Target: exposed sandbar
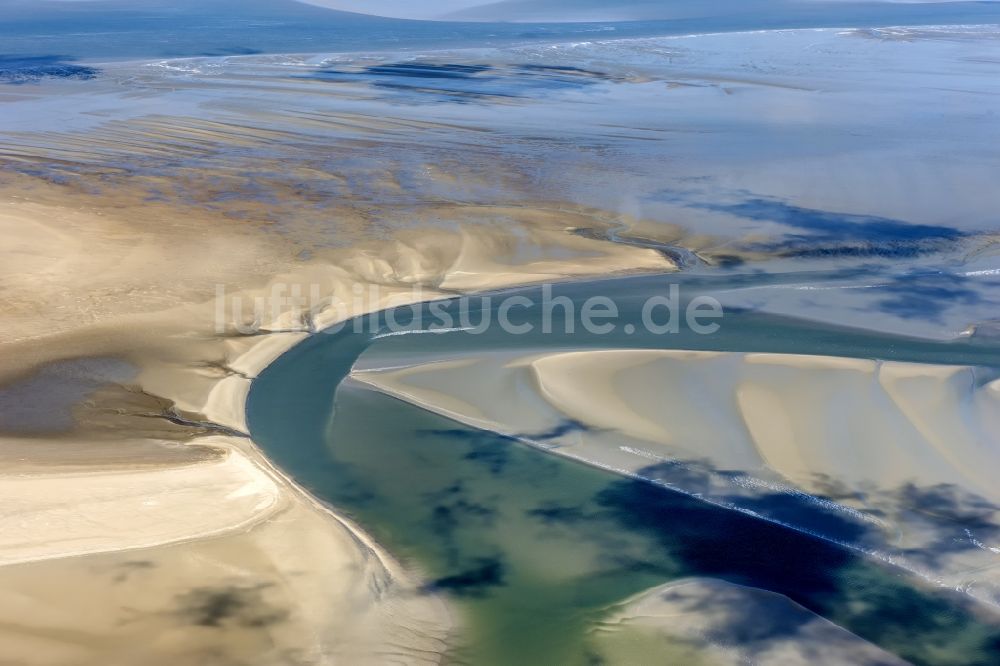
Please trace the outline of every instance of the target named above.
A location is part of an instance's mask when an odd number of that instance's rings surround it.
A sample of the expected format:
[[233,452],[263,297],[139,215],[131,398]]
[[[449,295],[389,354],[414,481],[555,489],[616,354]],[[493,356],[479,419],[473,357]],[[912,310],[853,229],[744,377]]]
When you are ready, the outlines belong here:
[[[998,524],[1000,498],[991,474],[1000,464],[1000,444],[997,440],[1000,381],[978,368],[809,356],[688,351],[613,349],[540,353],[504,352],[450,356],[404,367],[379,369],[376,355],[363,360],[351,377],[369,386],[467,424],[508,435],[561,454],[625,474],[640,476],[729,507],[752,507],[763,516],[876,554],[934,581],[971,592],[995,604],[999,597],[1000,561],[995,550],[975,536],[978,528]],[[861,525],[861,533],[848,535],[829,529],[830,515]],[[782,500],[770,512],[756,501],[765,496]],[[980,526],[968,531],[971,514]]]

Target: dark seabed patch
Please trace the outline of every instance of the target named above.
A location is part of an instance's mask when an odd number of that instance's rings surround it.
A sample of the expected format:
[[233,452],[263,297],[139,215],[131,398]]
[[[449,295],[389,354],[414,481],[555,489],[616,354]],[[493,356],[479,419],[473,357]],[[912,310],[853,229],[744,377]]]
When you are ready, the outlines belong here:
[[968,232],[950,226],[914,223],[875,215],[858,214],[810,208],[767,197],[751,196],[739,201],[728,203],[693,201],[683,194],[663,193],[660,198],[691,208],[719,213],[759,223],[776,223],[808,233],[788,233],[780,241],[752,246],[747,249],[762,251],[784,257],[811,258],[827,257],[908,259],[946,250],[970,236]]
[[886,295],[876,305],[880,310],[905,319],[929,319],[933,321],[942,321],[942,315],[949,308],[957,304],[976,305],[982,301],[982,294],[973,288],[974,284],[968,277],[951,273],[936,272],[914,274],[905,279],[880,287],[877,293]]
[[0,388],[0,432],[28,435],[51,434],[68,431],[74,426],[73,408],[89,395],[100,388],[131,381],[136,373],[135,367],[121,359],[96,357],[60,361],[45,365],[29,376]]
[[73,64],[73,58],[59,55],[37,56],[0,55],[0,82],[15,85],[20,85],[30,83],[36,83],[46,78],[89,80],[96,79],[100,71],[95,67]]
[[620,77],[575,67],[565,67],[528,64],[507,65],[499,64],[460,64],[418,61],[381,64],[358,68],[324,69],[311,74],[309,78],[336,83],[361,83],[377,89],[404,96],[408,103],[433,101],[459,103],[474,101],[486,103],[515,99],[525,99],[553,92],[585,89],[601,82],[622,81]]

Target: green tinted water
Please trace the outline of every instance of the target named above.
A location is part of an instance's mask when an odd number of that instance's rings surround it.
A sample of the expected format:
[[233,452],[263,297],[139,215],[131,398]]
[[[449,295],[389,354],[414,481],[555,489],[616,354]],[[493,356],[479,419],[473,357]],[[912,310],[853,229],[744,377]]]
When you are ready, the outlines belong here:
[[[805,323],[743,313],[730,313],[718,335],[635,336],[537,335],[515,339],[492,329],[479,337],[461,333],[395,336],[376,340],[347,328],[336,335],[315,335],[277,361],[255,381],[247,409],[253,436],[271,458],[311,491],[352,516],[395,555],[423,572],[429,588],[447,595],[466,618],[467,628],[452,656],[456,662],[480,664],[585,664],[594,660],[588,630],[609,606],[650,587],[687,576],[709,576],[778,592],[916,664],[996,664],[1000,631],[974,618],[958,595],[921,587],[908,577],[825,541],[676,493],[548,454],[515,441],[464,426],[343,380],[361,352],[390,355],[517,346],[665,346],[827,353],[934,361],[962,359],[997,365],[996,350],[968,343],[944,345],[849,332],[817,330]],[[627,317],[629,303],[659,287],[655,281],[602,282],[601,289],[619,290]],[[594,284],[565,287],[572,296],[594,292]],[[753,624],[761,619],[746,616],[738,621]]]

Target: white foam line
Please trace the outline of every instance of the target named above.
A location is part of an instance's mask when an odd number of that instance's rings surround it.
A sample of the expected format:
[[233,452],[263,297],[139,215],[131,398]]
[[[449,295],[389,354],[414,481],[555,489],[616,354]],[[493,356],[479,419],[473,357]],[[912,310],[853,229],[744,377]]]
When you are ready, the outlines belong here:
[[394,331],[376,334],[370,339],[375,340],[391,337],[407,335],[426,334],[441,334],[466,331],[475,330],[475,327],[453,327],[451,328],[417,329],[410,329],[399,331]]
[[966,534],[969,538],[972,544],[981,549],[991,552],[995,554],[1000,554],[1000,548],[992,547],[986,545],[977,539],[975,537],[969,528],[964,529]]
[[887,287],[890,283],[876,283],[874,284],[852,285],[840,285],[824,286],[818,285],[784,284],[758,285],[719,290],[719,293],[726,293],[756,290],[793,290],[814,291],[837,290],[872,289]]
[[[846,514],[856,519],[874,524],[884,528],[889,528],[888,523],[863,512],[827,499],[812,495],[794,487],[772,482],[745,474],[741,475],[732,479],[732,483],[742,488],[749,489],[765,489],[802,499],[826,509]],[[667,463],[685,469],[691,469],[695,467],[680,460],[661,456],[645,451],[626,446],[619,446],[620,450],[649,459]]]
[[[885,563],[902,569],[933,585],[944,588],[950,587],[947,582],[925,570],[919,568],[905,560],[887,552],[866,548],[858,544],[843,541],[815,531],[785,522],[732,503],[722,501],[680,488],[668,483],[640,475],[636,473],[591,461],[574,455],[566,454],[567,456],[585,463],[666,488],[717,507],[734,511],[795,531],[873,558]],[[1000,608],[1000,604],[992,599],[977,597],[963,585],[950,588],[958,592],[968,594],[989,605]],[[648,453],[645,457],[651,457]]]

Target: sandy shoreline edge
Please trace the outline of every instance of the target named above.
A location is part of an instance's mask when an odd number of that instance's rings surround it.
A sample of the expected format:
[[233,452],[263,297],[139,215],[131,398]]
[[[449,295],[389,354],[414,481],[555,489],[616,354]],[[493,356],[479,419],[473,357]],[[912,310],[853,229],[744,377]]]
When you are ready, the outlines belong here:
[[[754,515],[841,545],[907,571],[932,584],[958,590],[995,609],[1000,607],[1000,570],[995,549],[969,542],[967,549],[954,546],[967,520],[958,508],[949,524],[946,504],[938,497],[936,522],[914,507],[922,492],[945,496],[960,489],[968,495],[966,512],[1000,501],[987,471],[996,467],[995,418],[1000,380],[978,376],[974,367],[789,354],[607,348],[598,350],[515,351],[419,358],[406,365],[379,366],[377,357],[365,359],[351,375],[352,381],[469,426],[501,434],[561,456],[678,491],[731,510],[742,510],[763,496],[806,502],[820,521],[828,512],[866,527],[851,539],[813,530],[807,511],[796,521],[783,516],[781,508]],[[536,440],[522,433],[553,433],[566,423],[578,424],[559,436]],[[856,428],[843,421],[843,413],[862,415]]]
[[[312,261],[275,260],[253,288],[239,285],[238,276],[205,275],[229,286],[229,296],[266,298],[274,285],[323,285],[324,295],[350,301],[355,285],[379,285],[378,300],[355,301],[353,308],[304,313],[294,308],[257,323],[260,335],[217,335],[215,301],[186,297],[165,310],[146,313],[108,312],[90,326],[22,322],[17,330],[37,331],[7,342],[2,388],[16,397],[42,379],[58,386],[62,378],[44,378],[45,368],[89,358],[124,358],[134,369],[127,381],[95,381],[84,401],[69,406],[75,425],[65,432],[9,434],[0,440],[8,452],[3,497],[13,503],[0,549],[0,583],[14,575],[22,583],[0,616],[11,627],[0,636],[25,663],[84,663],[95,656],[130,650],[163,632],[173,605],[183,605],[199,589],[272,602],[282,620],[269,634],[274,655],[293,650],[307,660],[340,656],[362,664],[404,656],[411,663],[436,663],[459,621],[439,598],[420,592],[419,573],[407,570],[353,522],[311,496],[268,460],[246,434],[245,403],[253,377],[309,334],[346,319],[394,305],[539,282],[612,273],[674,270],[660,253],[574,235],[570,213],[522,221],[532,251],[525,257],[522,240],[511,243],[509,230],[436,231],[351,247]],[[143,583],[150,606],[140,630],[121,632],[121,608],[72,619],[51,619],[64,600],[49,599],[40,581],[68,575],[76,585],[81,571],[107,561],[130,572],[126,579],[141,584],[132,562],[157,562],[139,570],[164,589]],[[31,222],[18,237],[28,248],[49,240],[59,289],[89,287],[73,284],[82,240],[60,228],[60,241],[52,242],[52,208],[18,209],[17,219]],[[175,642],[143,653],[143,663],[159,663],[213,649],[236,656],[246,650],[246,629],[237,618],[203,641]],[[149,258],[165,251],[151,240],[148,255],[123,263],[117,248],[89,243],[87,259],[127,284],[154,284],[159,273],[149,270]],[[70,628],[103,637],[87,646],[62,638]],[[48,628],[42,645],[16,630],[27,623]],[[191,565],[190,553],[215,549],[209,566]],[[267,257],[255,239],[243,240],[242,253]],[[106,467],[87,453],[108,450]],[[20,600],[34,598],[30,609]]]

